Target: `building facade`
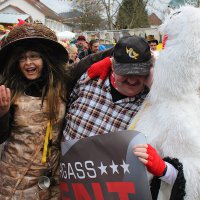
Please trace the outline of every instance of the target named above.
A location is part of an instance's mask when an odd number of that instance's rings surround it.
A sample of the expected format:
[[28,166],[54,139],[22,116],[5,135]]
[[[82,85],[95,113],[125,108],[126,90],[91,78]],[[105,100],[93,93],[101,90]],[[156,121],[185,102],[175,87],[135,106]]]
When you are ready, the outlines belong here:
[[38,0],[0,0],[0,24],[6,25],[7,24],[13,24],[18,23],[18,19],[22,19],[28,21],[28,22],[32,22],[36,21],[46,25],[53,30],[58,32],[65,31],[71,31],[72,29],[70,26],[63,23],[63,18],[56,13]]

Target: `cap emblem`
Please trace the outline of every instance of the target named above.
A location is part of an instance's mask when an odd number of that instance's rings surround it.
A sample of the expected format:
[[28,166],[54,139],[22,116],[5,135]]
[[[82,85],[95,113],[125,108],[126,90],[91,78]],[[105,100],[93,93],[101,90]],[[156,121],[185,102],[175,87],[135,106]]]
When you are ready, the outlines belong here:
[[126,52],[129,56],[129,57],[134,59],[137,60],[139,55],[139,54],[134,51],[133,48],[129,48],[129,50],[126,46]]

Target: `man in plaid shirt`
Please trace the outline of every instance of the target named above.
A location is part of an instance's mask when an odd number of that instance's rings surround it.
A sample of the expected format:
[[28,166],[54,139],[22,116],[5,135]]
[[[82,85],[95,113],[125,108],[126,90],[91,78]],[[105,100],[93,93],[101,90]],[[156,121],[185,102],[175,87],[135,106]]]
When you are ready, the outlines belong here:
[[[150,71],[151,61],[151,52],[148,43],[143,38],[136,36],[129,36],[120,39],[114,48],[112,62],[112,69],[109,76],[101,86],[97,84],[97,80],[93,80],[86,84],[81,83],[86,78],[87,74],[84,74],[77,83],[71,95],[68,109],[66,117],[66,124],[63,133],[66,140],[78,138],[82,138],[115,131],[126,130],[131,120],[136,114],[140,108],[148,92],[148,89],[145,85],[146,79]],[[110,58],[106,58],[103,63],[106,64],[111,63]]]

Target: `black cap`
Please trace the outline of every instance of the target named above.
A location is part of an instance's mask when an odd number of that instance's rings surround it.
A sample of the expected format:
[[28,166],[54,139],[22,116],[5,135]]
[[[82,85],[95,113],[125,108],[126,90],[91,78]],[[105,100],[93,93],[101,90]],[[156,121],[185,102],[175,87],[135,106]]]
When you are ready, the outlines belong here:
[[151,55],[150,48],[148,42],[143,38],[135,35],[133,36],[124,37],[119,40],[114,48],[114,72],[119,75],[145,75],[149,74],[150,70],[151,62]]

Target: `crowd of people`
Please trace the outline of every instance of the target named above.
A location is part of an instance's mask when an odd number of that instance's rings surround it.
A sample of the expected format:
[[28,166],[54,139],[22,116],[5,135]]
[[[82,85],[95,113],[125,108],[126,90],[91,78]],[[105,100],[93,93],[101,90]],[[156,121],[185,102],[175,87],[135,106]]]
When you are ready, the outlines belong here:
[[84,138],[120,130],[137,130],[147,135],[147,144],[140,144],[133,147],[133,154],[145,165],[148,172],[152,195],[152,199],[170,200],[196,200],[200,198],[199,176],[199,153],[200,145],[198,139],[200,111],[199,89],[200,85],[199,78],[200,73],[199,62],[199,48],[194,43],[199,41],[200,31],[200,16],[199,9],[189,6],[185,6],[171,13],[161,27],[167,39],[164,50],[158,55],[156,48],[158,41],[151,35],[146,38],[135,36],[127,36],[120,39],[113,48],[99,51],[99,40],[92,40],[88,43],[84,36],[79,36],[76,42],[67,49],[59,43],[54,32],[44,25],[24,23],[13,28],[5,38],[1,45],[0,56],[0,141],[4,145],[0,162],[0,200],[56,200],[61,199],[59,184],[59,162],[61,137],[63,141]]

